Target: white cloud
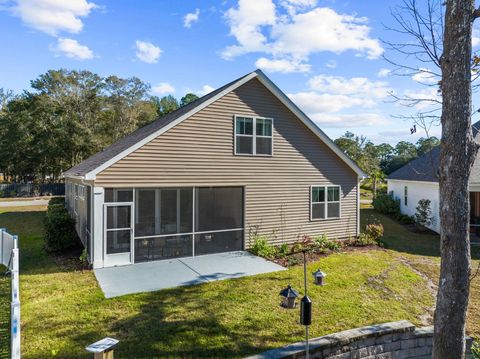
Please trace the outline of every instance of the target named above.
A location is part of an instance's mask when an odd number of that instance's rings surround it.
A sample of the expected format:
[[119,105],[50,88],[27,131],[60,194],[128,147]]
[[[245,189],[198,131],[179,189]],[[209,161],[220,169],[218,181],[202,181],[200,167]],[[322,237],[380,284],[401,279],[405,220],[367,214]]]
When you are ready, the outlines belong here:
[[272,0],[239,0],[238,7],[229,9],[225,15],[230,28],[230,34],[236,39],[237,43],[225,48],[222,53],[223,58],[230,59],[243,54],[255,52],[260,52],[271,55],[277,60],[284,58],[301,62],[306,62],[311,54],[325,51],[339,54],[348,50],[352,50],[369,58],[378,58],[383,52],[380,42],[370,36],[370,28],[367,24],[367,18],[338,13],[332,9],[325,7],[312,8],[317,2],[306,0],[287,0],[279,2],[281,7],[287,8],[287,13],[276,8]]
[[[372,81],[367,78],[359,77],[348,78],[337,76],[330,76],[322,74],[311,78],[308,82],[309,91],[301,92],[287,95],[315,121],[322,126],[339,127],[337,126],[352,127],[370,126],[384,124],[388,122],[377,110],[379,102],[388,96],[391,89],[386,82],[378,81]],[[355,114],[341,113],[348,110],[357,112]],[[369,109],[367,113],[362,113],[362,109]]]
[[382,68],[378,71],[377,76],[382,78],[385,77],[389,76],[391,72],[391,70],[386,68]]
[[98,6],[92,2],[85,0],[17,0],[16,5],[10,8],[14,15],[19,17],[25,25],[53,36],[58,36],[59,32],[64,31],[71,33],[79,33],[83,28],[83,23],[81,18],[88,16],[92,10]]
[[77,40],[65,38],[59,38],[55,47],[51,47],[51,50],[60,55],[60,54],[76,60],[86,60],[93,59],[94,55],[93,51],[86,46],[80,44]]
[[255,64],[256,67],[269,72],[291,73],[294,72],[309,72],[311,67],[309,64],[302,63],[298,61],[294,60],[280,59],[269,59],[262,57],[257,60]]
[[318,75],[311,78],[308,82],[310,88],[316,91],[335,94],[347,95],[362,98],[381,99],[386,98],[391,90],[386,82],[380,81],[372,81],[364,77],[359,77],[347,78],[339,76]]
[[415,81],[422,84],[428,84],[426,85],[434,84],[439,82],[440,78],[433,74],[430,69],[424,68],[419,68],[418,72],[413,75],[412,78]]
[[191,28],[192,24],[197,22],[199,20],[200,10],[197,8],[194,13],[187,13],[184,17],[184,27],[189,28]]
[[276,20],[275,10],[275,6],[271,0],[239,0],[238,4],[238,8],[230,8],[225,14],[230,27],[230,33],[237,40],[238,44],[227,47],[222,53],[223,58],[229,59],[242,54],[255,51],[265,51],[267,39],[261,32],[261,27],[269,25],[274,25]]
[[287,95],[293,100],[292,101],[308,114],[312,115],[320,113],[331,113],[336,112],[353,107],[367,107],[364,100],[350,96],[321,93],[322,94],[312,91],[302,92]]
[[327,67],[332,69],[337,67],[337,62],[335,60],[331,60],[329,61],[324,65]]
[[199,96],[203,96],[215,90],[215,88],[207,84],[203,86],[202,87],[199,91],[198,89],[196,92],[193,92],[199,95]]
[[413,105],[413,107],[419,110],[423,110],[429,107],[434,106],[439,107],[441,102],[441,96],[438,91],[437,87],[431,87],[425,88],[412,90],[408,90],[404,91],[404,99],[399,103],[402,105],[409,106]]
[[157,63],[162,51],[159,47],[150,42],[138,40],[136,42],[136,57],[142,61],[150,64]]
[[472,34],[472,46],[475,47],[479,46],[480,44],[480,30],[478,27],[474,26]]
[[152,87],[152,89],[151,89],[153,93],[159,95],[163,95],[176,92],[175,91],[175,88],[170,84],[166,82],[162,82],[157,85]]
[[376,113],[359,113],[357,114],[317,114],[310,117],[321,127],[338,127],[342,128],[357,127],[368,127],[385,125],[391,122],[380,114]]

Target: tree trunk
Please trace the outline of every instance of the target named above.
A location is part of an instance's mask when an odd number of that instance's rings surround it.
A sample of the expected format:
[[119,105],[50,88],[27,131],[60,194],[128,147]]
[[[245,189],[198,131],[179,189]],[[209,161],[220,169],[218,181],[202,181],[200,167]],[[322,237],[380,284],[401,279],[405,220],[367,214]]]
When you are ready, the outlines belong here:
[[466,314],[469,296],[470,254],[469,223],[470,207],[469,203],[468,180],[477,150],[472,134],[471,125],[471,74],[472,32],[474,0],[448,0],[446,3],[445,26],[441,64],[442,70],[442,114],[441,118],[442,128],[439,181],[440,191],[441,241],[441,263],[439,287],[434,322],[434,336],[433,359],[460,359],[465,357],[465,332]]

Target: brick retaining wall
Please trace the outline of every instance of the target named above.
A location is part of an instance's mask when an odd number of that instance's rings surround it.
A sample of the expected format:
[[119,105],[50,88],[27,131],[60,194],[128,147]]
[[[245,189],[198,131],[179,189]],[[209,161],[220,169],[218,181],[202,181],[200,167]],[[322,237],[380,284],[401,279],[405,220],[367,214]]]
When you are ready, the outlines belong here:
[[[433,327],[416,328],[410,321],[402,321],[387,323],[348,330],[310,340],[310,359],[321,359],[325,358],[334,359],[422,359],[431,358],[433,335]],[[305,342],[299,342],[284,347],[268,351],[248,358],[249,359],[270,359],[274,358],[295,359],[305,358]],[[467,341],[467,352],[470,353],[471,339]]]

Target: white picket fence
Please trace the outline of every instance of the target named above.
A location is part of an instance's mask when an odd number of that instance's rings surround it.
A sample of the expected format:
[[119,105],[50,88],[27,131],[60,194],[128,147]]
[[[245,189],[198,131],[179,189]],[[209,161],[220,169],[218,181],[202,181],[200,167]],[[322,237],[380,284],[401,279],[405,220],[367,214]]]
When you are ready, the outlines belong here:
[[0,254],[1,264],[5,265],[11,277],[11,359],[20,359],[20,308],[19,285],[19,260],[18,237],[10,234],[4,229],[0,229]]

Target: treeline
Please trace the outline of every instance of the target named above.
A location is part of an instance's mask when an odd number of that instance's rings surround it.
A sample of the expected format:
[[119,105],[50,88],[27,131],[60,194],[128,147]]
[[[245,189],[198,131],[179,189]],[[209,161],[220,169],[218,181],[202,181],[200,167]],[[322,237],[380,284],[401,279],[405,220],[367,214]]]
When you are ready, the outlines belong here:
[[49,70],[31,82],[31,90],[16,95],[9,91],[0,88],[0,171],[10,180],[16,182],[31,181],[35,182],[56,181],[62,172],[78,163],[140,127],[198,98],[195,94],[189,93],[178,101],[171,95],[160,98],[150,95],[150,85],[135,77],[123,79],[116,76],[103,77],[88,71],[71,71],[63,70]]
[[383,143],[376,145],[363,136],[358,136],[350,132],[346,132],[342,137],[338,138],[334,141],[347,155],[355,161],[370,178],[372,182],[374,192],[375,192],[377,181],[383,179],[384,177],[398,169],[416,157],[421,156],[440,144],[440,140],[435,137],[420,138],[415,144],[407,141],[400,141],[394,147],[387,143]]

